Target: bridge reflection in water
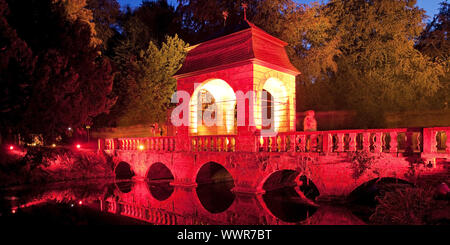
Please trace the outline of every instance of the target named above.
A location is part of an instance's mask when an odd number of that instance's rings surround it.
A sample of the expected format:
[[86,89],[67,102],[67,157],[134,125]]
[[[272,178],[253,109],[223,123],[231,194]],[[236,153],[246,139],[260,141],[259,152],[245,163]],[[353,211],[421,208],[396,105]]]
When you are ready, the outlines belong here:
[[[197,187],[174,187],[167,189],[166,183],[154,184],[150,185],[145,182],[128,181],[116,183],[114,191],[108,196],[95,200],[99,203],[98,207],[101,211],[129,217],[160,225],[197,225],[201,224],[216,225],[277,225],[300,224],[365,224],[360,219],[353,215],[350,211],[343,207],[326,205],[314,206],[298,191],[298,187],[287,187],[270,191],[260,195],[247,195],[237,194],[230,191],[232,183],[226,182],[201,185]],[[161,196],[170,196],[162,201],[159,200]]]
[[4,198],[14,196],[9,208],[10,213],[19,213],[21,209],[38,208],[42,205],[56,202],[58,205],[81,206],[94,210],[99,214],[112,214],[118,217],[124,216],[151,224],[164,225],[197,225],[201,224],[210,225],[267,225],[310,224],[365,224],[345,208],[325,205],[312,206],[299,195],[294,186],[267,192],[262,195],[248,195],[236,194],[230,191],[230,183],[220,183],[200,185],[196,187],[172,187],[163,182],[159,183],[150,183],[143,181],[137,181],[117,180],[112,183],[91,184],[79,183],[63,186],[47,187],[31,191],[5,193]]

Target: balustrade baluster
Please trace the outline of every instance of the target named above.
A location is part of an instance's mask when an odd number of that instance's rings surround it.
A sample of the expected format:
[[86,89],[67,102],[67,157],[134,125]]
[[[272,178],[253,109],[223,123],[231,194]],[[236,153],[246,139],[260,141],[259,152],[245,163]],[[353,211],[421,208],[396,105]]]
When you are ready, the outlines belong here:
[[200,146],[199,137],[197,136],[193,138],[193,142],[194,146],[193,144],[194,151],[198,152],[199,150],[199,144]]
[[323,137],[323,150],[324,152],[329,153],[333,152],[333,134],[331,133],[325,133]]
[[226,152],[226,142],[225,137],[220,137],[220,139],[221,151]]
[[318,139],[317,134],[313,133],[315,134],[310,134],[310,147],[309,151],[312,152],[316,152],[318,151],[317,146],[318,145],[317,142]]
[[215,152],[216,150],[216,137],[212,136],[210,138],[210,150]]
[[396,132],[390,132],[390,137],[389,148],[389,152],[394,153],[398,152],[398,133]]
[[374,152],[378,153],[382,152],[382,148],[383,144],[382,139],[382,134],[381,132],[377,132],[376,134],[375,132],[374,139]]
[[278,152],[280,152],[284,151],[283,148],[282,136],[278,135],[276,137],[277,148],[276,148]]
[[289,137],[285,134],[284,133],[281,137],[281,141],[282,149],[280,149],[284,152],[288,151],[289,147],[288,140],[289,142]]
[[295,152],[296,150],[296,135],[294,134],[290,134],[289,137],[289,151],[291,152]]
[[351,152],[355,152],[357,149],[356,145],[357,147],[356,138],[357,134],[355,133],[349,133],[349,151]]
[[299,148],[300,152],[306,152],[306,135],[303,134],[299,136],[300,143],[299,144]]
[[433,129],[432,131],[431,129],[431,151],[432,153],[436,153],[437,151],[437,141],[436,139],[438,131]]
[[278,150],[277,147],[277,136],[272,136],[271,139],[271,152],[276,152]]
[[412,132],[408,131],[405,133],[406,141],[406,145],[405,152],[412,152],[414,151],[413,146],[413,137]]
[[264,152],[268,152],[270,147],[269,146],[269,138],[267,137],[263,137],[263,150]]
[[422,152],[422,136],[421,132],[417,132],[416,135],[417,133],[416,140],[416,145],[415,150],[419,151],[417,152]]
[[445,130],[446,138],[446,145],[445,143],[446,149],[446,153],[450,153],[450,130]]
[[342,133],[338,133],[337,136],[337,152],[344,152],[344,134]]
[[370,150],[370,139],[371,133],[368,132],[364,132],[363,135],[363,150],[369,152]]

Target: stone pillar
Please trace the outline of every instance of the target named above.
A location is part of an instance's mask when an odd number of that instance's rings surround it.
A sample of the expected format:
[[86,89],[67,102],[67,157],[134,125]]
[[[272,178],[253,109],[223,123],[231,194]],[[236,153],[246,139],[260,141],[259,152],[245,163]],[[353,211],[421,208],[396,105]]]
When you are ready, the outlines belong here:
[[256,134],[256,131],[254,126],[239,126],[237,130],[236,145],[236,151],[241,152],[257,152],[257,141],[256,141],[258,138]]
[[191,143],[189,138],[188,131],[189,130],[187,126],[180,126],[176,128],[175,148],[175,151],[180,152],[189,152],[191,149]]

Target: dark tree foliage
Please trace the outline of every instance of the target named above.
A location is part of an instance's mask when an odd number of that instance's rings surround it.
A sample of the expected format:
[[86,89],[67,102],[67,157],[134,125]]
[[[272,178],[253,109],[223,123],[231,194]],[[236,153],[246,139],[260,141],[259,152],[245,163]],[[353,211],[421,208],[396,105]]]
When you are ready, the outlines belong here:
[[15,133],[16,129],[15,126],[22,120],[22,115],[28,104],[27,101],[31,95],[32,89],[31,78],[36,60],[26,42],[20,38],[14,28],[12,28],[8,22],[7,17],[10,15],[8,5],[4,0],[0,0],[0,123],[1,135],[5,136],[9,133]]
[[[232,1],[210,0],[178,0],[177,12],[180,19],[181,24],[186,36],[181,35],[188,43],[196,43],[204,41],[208,39],[216,33],[221,32],[225,25],[232,26],[239,24],[243,19],[243,13],[242,4],[246,2],[248,6],[247,13],[247,18],[251,21],[256,11],[257,5],[260,0],[242,0]],[[223,14],[224,10],[228,13],[225,22]]]
[[449,105],[450,103],[450,42],[449,38],[450,26],[450,5],[447,0],[440,3],[441,6],[439,12],[426,27],[419,39],[416,45],[416,47],[420,52],[429,57],[436,63],[440,63],[444,68],[444,73],[445,75],[440,78],[442,87],[433,99],[433,104],[435,104],[437,109],[450,109]]
[[450,56],[450,41],[449,37],[450,33],[450,5],[446,0],[440,3],[441,6],[438,13],[427,26],[420,37],[418,42],[416,46],[421,52],[429,56],[434,59],[438,59],[442,61],[447,61]]
[[95,23],[96,36],[102,41],[101,46],[103,51],[110,55],[109,53],[111,44],[113,37],[117,35],[118,20],[121,14],[120,10],[120,6],[117,0],[87,0],[87,8],[92,11],[94,23]]
[[92,24],[88,21],[89,13],[84,7],[70,5],[71,2],[60,1],[41,1],[29,0],[25,2],[8,1],[11,14],[8,19],[10,25],[16,29],[19,36],[28,44],[37,60],[33,74],[27,80],[32,89],[30,97],[22,101],[27,104],[18,126],[21,133],[42,133],[48,140],[53,141],[57,135],[61,134],[69,127],[78,128],[91,123],[93,117],[106,112],[111,107],[115,100],[108,96],[112,89],[112,77],[111,67],[108,60],[99,55],[99,46],[93,34]]
[[179,68],[184,58],[186,44],[176,35],[180,30],[176,13],[174,8],[168,4],[166,0],[157,1],[143,1],[140,7],[134,10],[129,9],[119,18],[122,32],[113,48],[113,57],[115,74],[113,93],[118,99],[116,103],[111,109],[111,113],[97,118],[96,122],[100,125],[107,126],[127,126],[135,124],[160,122],[166,120],[166,111],[170,103],[170,98],[176,87],[176,81],[171,77]]

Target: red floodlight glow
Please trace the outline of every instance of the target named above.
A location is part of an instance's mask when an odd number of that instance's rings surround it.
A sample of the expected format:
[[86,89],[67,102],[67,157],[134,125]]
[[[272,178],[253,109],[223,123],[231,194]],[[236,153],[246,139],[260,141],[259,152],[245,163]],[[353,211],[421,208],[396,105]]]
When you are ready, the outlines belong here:
[[9,150],[14,150],[14,146],[10,145],[12,146],[9,146]]
[[77,149],[80,149],[81,147],[80,143],[79,145],[78,143],[76,146]]

